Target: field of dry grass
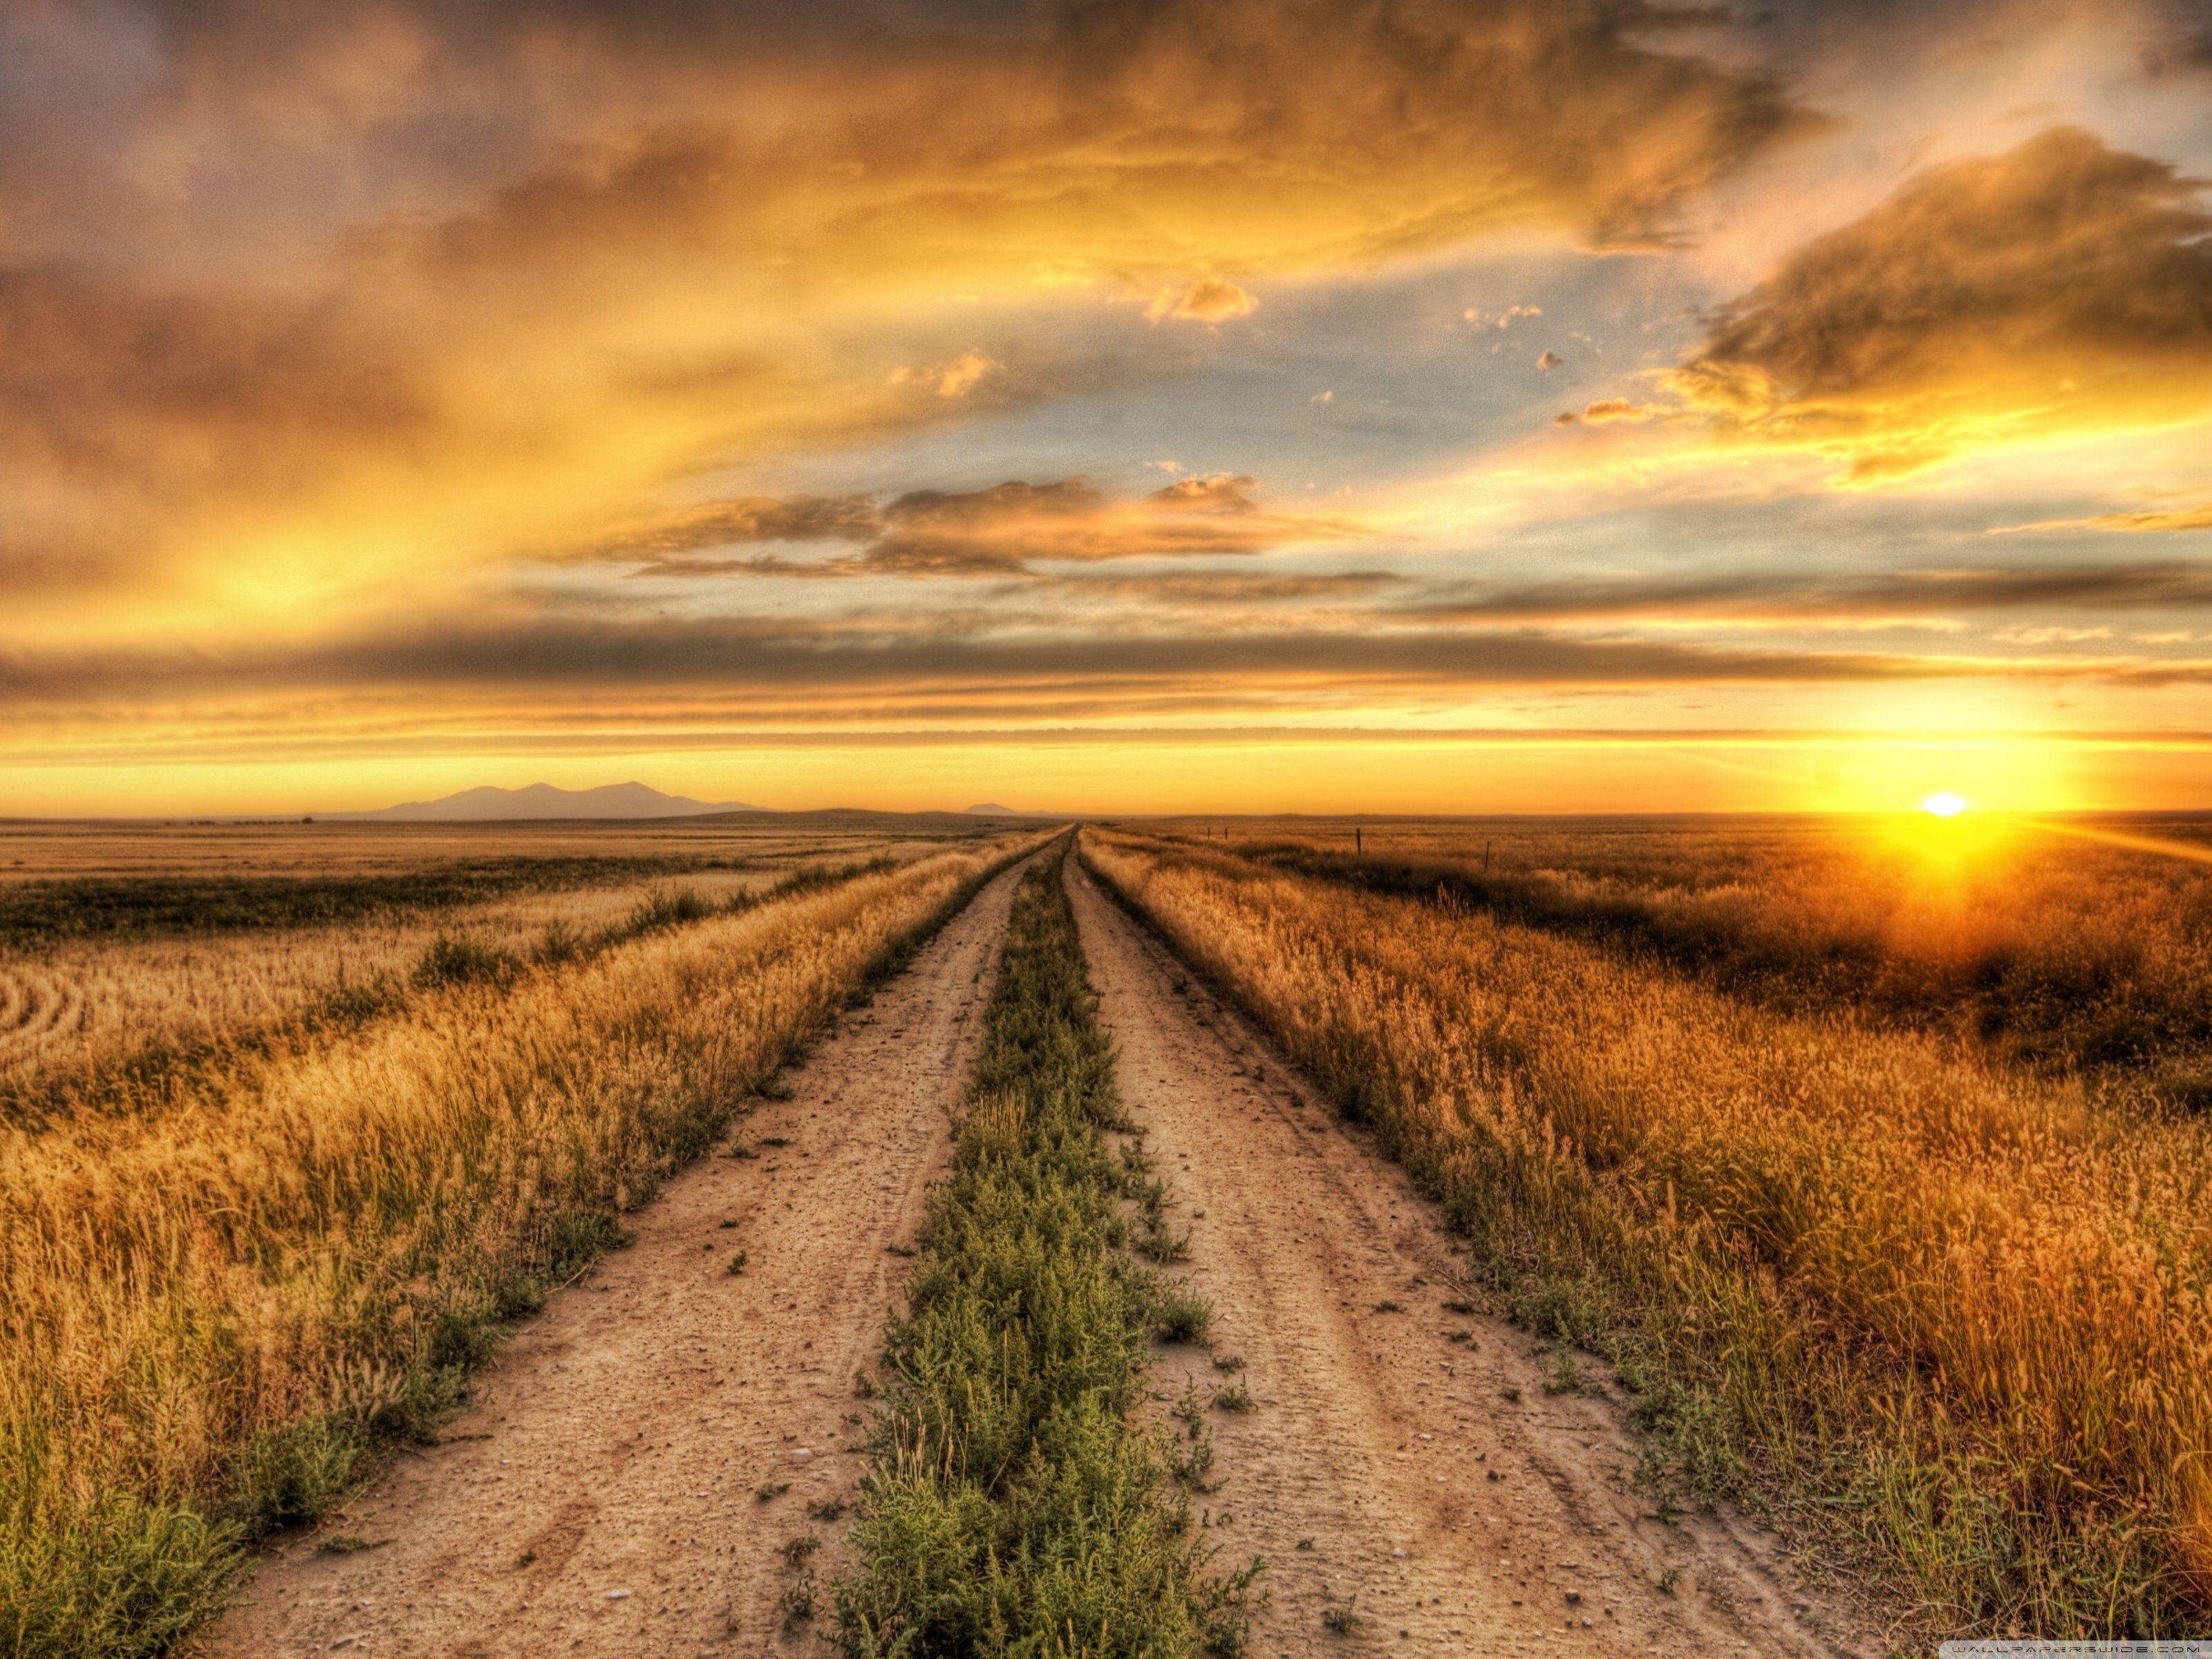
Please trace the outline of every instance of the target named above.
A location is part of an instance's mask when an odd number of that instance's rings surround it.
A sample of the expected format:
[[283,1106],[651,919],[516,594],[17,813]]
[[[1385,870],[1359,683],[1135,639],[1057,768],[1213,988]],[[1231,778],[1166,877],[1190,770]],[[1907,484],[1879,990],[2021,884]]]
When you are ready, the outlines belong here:
[[[1381,890],[1316,861],[1310,827],[1304,848],[1086,831],[1087,857],[1126,901],[1243,1005],[1451,1209],[1500,1305],[1539,1330],[1603,1352],[1633,1390],[1659,1490],[1747,1497],[1812,1547],[1887,1582],[1923,1632],[2204,1633],[2212,1615],[2212,1123],[2152,1098],[2002,1061],[1993,1050],[1809,997],[1793,1008],[1741,994],[1614,931],[1522,926],[1434,887],[1435,845],[1415,897]],[[2094,914],[2094,895],[2052,878],[2014,887],[2012,910],[1975,923],[2038,939],[2069,903]],[[1751,912],[1818,915],[1825,900],[1783,893],[1770,882]],[[2139,960],[2191,948],[2182,927],[2162,925]],[[1836,896],[1833,915],[1878,912],[1880,890]],[[1557,859],[1529,860],[1532,877],[1566,884]],[[1899,950],[1933,937],[1933,923],[1913,919]],[[1465,830],[1449,855],[1468,872]]]
[[[1158,826],[1278,865],[1389,892],[1433,894],[1442,882],[1457,899],[1500,917],[1654,957],[1729,991],[1790,1012],[1843,1012],[1945,1036],[2002,1058],[2060,1071],[2085,1067],[2124,1074],[2183,1103],[2212,1103],[2212,825],[2196,817],[2015,823],[1972,817],[1949,823],[1913,813],[1859,818],[1602,819],[1393,821],[1257,820]],[[2156,854],[2099,837],[2154,838],[2197,857]]]
[[401,994],[424,955],[440,939],[465,939],[488,951],[526,957],[557,929],[582,936],[613,927],[659,895],[689,891],[712,903],[770,886],[786,872],[765,866],[626,880],[415,911],[380,910],[361,922],[222,933],[69,940],[42,948],[0,951],[0,1103],[33,1099],[116,1081],[131,1071],[123,1062],[148,1054],[227,1048],[315,1012],[384,1007]]
[[784,830],[692,830],[601,826],[331,826],[185,828],[167,846],[140,828],[0,830],[0,854],[12,860],[0,883],[0,1121],[51,1115],[79,1104],[130,1109],[164,1096],[177,1069],[307,1026],[355,1024],[400,1006],[428,953],[450,939],[489,955],[528,959],[609,934],[656,905],[696,901],[714,907],[766,890],[798,872],[914,858],[944,848],[952,838],[861,826],[810,838]]
[[622,822],[596,821],[469,823],[327,822],[92,823],[0,819],[0,890],[12,884],[70,881],[405,876],[492,860],[539,865],[652,866],[670,873],[725,860],[824,859],[844,862],[887,850],[906,854],[995,830],[989,821],[967,825],[842,813],[788,817],[697,817]]
[[[228,1048],[169,1076],[159,1098],[0,1124],[0,1649],[28,1655],[157,1652],[220,1597],[240,1544],[266,1527],[316,1514],[355,1480],[379,1437],[428,1429],[496,1328],[619,1236],[619,1214],[711,1141],[739,1104],[858,986],[952,908],[1016,843],[964,837],[943,851],[849,866],[734,908],[699,897],[639,911],[626,889],[570,894],[548,911],[535,898],[472,917],[485,936],[434,944],[398,1005],[370,1021],[288,1030],[282,1041]],[[520,937],[558,923],[568,946],[526,955],[499,945],[498,926]],[[286,960],[253,935],[207,945],[245,964]]]
[[[1238,1002],[1445,1207],[1495,1308],[1556,1344],[1551,1388],[1582,1389],[1589,1353],[1628,1392],[1656,1505],[1734,1498],[1774,1519],[1820,1566],[1875,1586],[1901,1634],[2203,1635],[2212,1625],[2212,1088],[2197,1081],[2212,1024],[2212,869],[2078,836],[1844,822],[1295,822],[1085,830],[1082,854],[1114,893]],[[875,822],[811,826],[193,826],[158,836],[0,828],[0,1651],[82,1659],[161,1653],[220,1601],[255,1536],[329,1510],[395,1441],[432,1434],[501,1328],[622,1237],[622,1215],[702,1151],[843,1002],[1042,834]],[[1030,883],[1013,956],[1081,1006],[1073,934]]]

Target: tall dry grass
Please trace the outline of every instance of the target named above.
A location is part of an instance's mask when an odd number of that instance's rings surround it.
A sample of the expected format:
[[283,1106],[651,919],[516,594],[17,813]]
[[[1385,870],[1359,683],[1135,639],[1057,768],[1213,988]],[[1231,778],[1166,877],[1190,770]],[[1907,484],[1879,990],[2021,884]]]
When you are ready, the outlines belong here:
[[945,915],[1012,852],[1004,847],[942,854],[757,908],[645,935],[580,963],[529,970],[506,984],[459,984],[414,1000],[405,1018],[239,1061],[155,1115],[84,1114],[36,1133],[0,1127],[0,1649],[21,1655],[123,1655],[158,1651],[219,1600],[240,1544],[259,1528],[317,1513],[356,1478],[375,1437],[433,1422],[501,1317],[523,1310],[618,1235],[618,1215],[711,1141],[743,1098],[872,970]]
[[2199,1119],[2110,1111],[2080,1088],[1971,1063],[1927,1036],[1774,1012],[1578,940],[1167,842],[1090,833],[1087,856],[1115,890],[1250,1010],[1449,1206],[1490,1287],[1517,1317],[1614,1357],[1674,1474],[1703,1492],[1744,1494],[1888,1577],[1934,1630],[2154,1635],[2212,1627],[2212,1131]]
[[990,837],[1000,829],[986,821],[927,824],[897,815],[837,814],[647,820],[442,823],[300,822],[216,823],[0,820],[0,932],[16,884],[296,878],[340,879],[409,875],[426,870],[450,872],[488,861],[567,865],[653,864],[672,876],[727,860],[817,859],[854,863],[887,852],[902,859]]
[[[379,1006],[392,1001],[428,948],[441,937],[464,936],[489,951],[528,957],[554,928],[580,937],[615,926],[673,884],[657,878],[619,880],[572,890],[529,893],[416,914],[383,914],[360,923],[183,937],[70,939],[37,951],[0,947],[0,1117],[9,1102],[70,1091],[140,1056],[228,1048],[325,1008]],[[680,886],[713,903],[769,886],[788,872],[782,866],[702,871],[684,877]]]
[[[2048,1066],[2125,1070],[2185,1105],[2212,1103],[2212,867],[2083,838],[2095,823],[2063,824],[2066,834],[2005,818],[1972,817],[1948,825],[1917,813],[1869,818],[1752,819],[1715,823],[1664,819],[1388,823],[1353,825],[1273,821],[1243,826],[1235,849],[1256,858],[1385,890],[1433,892],[1439,884],[1504,918],[1626,948],[1696,972],[1730,992],[1797,1011],[1836,1008],[1964,1040],[2000,1056]],[[2126,830],[2202,839],[2201,823],[2129,823]]]

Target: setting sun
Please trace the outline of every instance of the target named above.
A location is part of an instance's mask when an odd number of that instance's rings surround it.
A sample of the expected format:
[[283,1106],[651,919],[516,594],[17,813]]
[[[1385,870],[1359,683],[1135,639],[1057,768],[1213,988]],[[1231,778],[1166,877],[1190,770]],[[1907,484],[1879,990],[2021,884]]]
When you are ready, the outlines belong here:
[[1954,792],[1942,791],[1928,795],[1920,804],[1920,811],[1941,818],[1954,818],[1968,810],[1970,804],[1964,797]]

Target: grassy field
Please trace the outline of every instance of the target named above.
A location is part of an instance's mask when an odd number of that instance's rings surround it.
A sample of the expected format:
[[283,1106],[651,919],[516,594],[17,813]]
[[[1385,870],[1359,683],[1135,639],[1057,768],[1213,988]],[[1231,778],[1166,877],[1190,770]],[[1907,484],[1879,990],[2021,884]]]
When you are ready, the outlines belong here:
[[535,960],[608,938],[670,904],[725,908],[771,889],[791,872],[769,866],[641,879],[603,871],[598,882],[482,902],[376,912],[356,922],[130,939],[70,939],[41,948],[0,951],[0,1120],[21,1122],[80,1109],[149,1109],[176,1088],[179,1072],[310,1031],[392,1014],[457,946],[488,960]]
[[2054,828],[1971,817],[1949,823],[1917,812],[1868,818],[1413,821],[1238,820],[1232,825],[1164,824],[1182,839],[1212,842],[1287,869],[1352,883],[1373,891],[1450,896],[1500,917],[1656,958],[1732,993],[1796,1012],[1837,1012],[1939,1034],[2048,1069],[2109,1068],[2183,1103],[2212,1104],[2212,865],[2094,838],[2155,838],[2212,858],[2212,829],[2199,818],[2057,821]]
[[[1551,1387],[1579,1389],[1592,1352],[1629,1397],[1656,1505],[1741,1500],[1899,1613],[1906,1634],[2201,1635],[2212,1632],[2212,1117],[2201,1074],[2212,1025],[2212,867],[2111,838],[2191,842],[2195,823],[1998,829],[1835,821],[1275,822],[1085,830],[1079,848],[1121,900],[1239,1002],[1445,1206],[1494,1307],[1559,1345]],[[622,1237],[622,1216],[710,1143],[788,1056],[1037,835],[840,820],[820,831],[719,826],[197,826],[162,849],[139,831],[0,833],[0,1652],[77,1659],[160,1654],[221,1603],[253,1540],[356,1491],[388,1444],[434,1432],[501,1327]],[[1145,1378],[1155,1341],[1204,1338],[1208,1308],[1158,1270],[1177,1257],[1159,1184],[1118,1096],[1054,849],[1020,884],[975,1079],[884,1360],[854,1573],[823,1591],[855,1659],[985,1648],[1158,1656],[1237,1647],[1256,1591],[1208,1562],[1184,1508],[1194,1452],[1152,1425]]]
[[422,947],[396,1005],[373,1019],[292,1031],[283,1042],[230,1048],[170,1077],[158,1100],[0,1126],[0,1650],[27,1656],[157,1653],[221,1600],[244,1544],[267,1528],[314,1516],[361,1478],[380,1439],[428,1431],[498,1328],[620,1237],[620,1215],[712,1140],[744,1098],[860,984],[951,911],[1014,844],[964,840],[954,849],[805,876],[738,904],[665,892],[590,930],[572,924],[526,954],[450,932]]
[[[1657,1489],[1748,1498],[1814,1548],[1893,1589],[1925,1632],[2202,1635],[2212,1626],[2212,1131],[2201,1115],[2016,1065],[1949,1036],[1848,1015],[1824,997],[1794,1011],[1737,994],[1611,930],[1525,926],[1428,884],[1439,849],[1407,897],[1346,877],[1344,857],[1255,836],[1249,848],[1086,830],[1086,854],[1115,891],[1246,1006],[1449,1207],[1498,1305],[1539,1331],[1593,1348],[1616,1363],[1651,1445]],[[2020,902],[2048,926],[2049,896],[2031,885]],[[1769,892],[1757,915],[1801,901]],[[1467,872],[1465,832],[1449,854]]]
[[890,1395],[873,1432],[874,1467],[857,1533],[863,1567],[837,1590],[838,1628],[846,1651],[866,1659],[899,1654],[1087,1654],[1097,1659],[1158,1659],[1240,1650],[1250,1574],[1211,1578],[1161,1436],[1135,1420],[1153,1337],[1202,1337],[1208,1310],[1129,1254],[1134,1231],[1123,1197],[1158,1223],[1160,1189],[1146,1173],[1139,1130],[1122,1113],[1054,850],[1026,875],[1018,892],[976,1078],[956,1136],[951,1172],[933,1200],[905,1316],[893,1323],[885,1355]]
[[629,865],[676,873],[714,864],[814,859],[844,862],[887,851],[902,857],[1000,834],[1009,826],[989,820],[849,812],[644,820],[508,823],[182,822],[92,823],[0,819],[0,895],[11,884],[91,881],[259,880],[283,878],[325,881],[396,875],[410,878],[465,865]]
[[635,827],[239,827],[179,830],[167,852],[138,829],[0,833],[0,845],[24,848],[16,880],[0,880],[0,1122],[49,1118],[75,1109],[143,1109],[167,1097],[179,1073],[311,1030],[358,1024],[402,1007],[430,957],[458,942],[479,953],[527,960],[573,954],[672,905],[732,906],[803,872],[915,858],[973,840],[964,834],[925,834],[882,822],[809,839],[781,830],[650,831]]

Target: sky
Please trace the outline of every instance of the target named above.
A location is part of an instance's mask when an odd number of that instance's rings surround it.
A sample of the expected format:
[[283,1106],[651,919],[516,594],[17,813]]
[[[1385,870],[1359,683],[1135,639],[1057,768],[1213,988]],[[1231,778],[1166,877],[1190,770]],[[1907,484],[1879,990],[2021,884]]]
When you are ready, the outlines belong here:
[[618,781],[779,807],[1013,805],[1081,812],[1818,810],[1902,808],[1937,788],[2016,809],[2212,806],[2212,0],[1801,0],[1677,8],[1626,0],[9,0],[0,23],[0,815],[345,811],[480,785]]

